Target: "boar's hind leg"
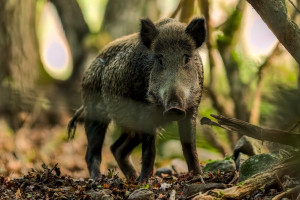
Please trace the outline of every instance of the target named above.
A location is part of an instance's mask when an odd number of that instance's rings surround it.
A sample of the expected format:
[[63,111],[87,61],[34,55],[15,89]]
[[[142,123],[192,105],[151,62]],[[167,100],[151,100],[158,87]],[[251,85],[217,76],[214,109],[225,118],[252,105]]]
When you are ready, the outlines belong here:
[[187,163],[189,171],[193,171],[194,174],[202,174],[202,170],[200,166],[196,149],[196,120],[194,115],[190,114],[184,120],[178,121],[179,131],[181,143],[182,145],[183,153]]
[[155,136],[155,132],[151,133],[146,133],[142,134],[142,166],[141,173],[139,178],[139,182],[144,182],[152,175],[153,171],[155,158],[156,150],[155,141],[156,137]]
[[115,143],[111,146],[111,150],[120,168],[128,180],[135,179],[137,178],[137,173],[131,161],[130,156],[131,153],[136,146],[141,142],[139,134],[135,133],[129,133],[124,131],[126,130],[122,130],[122,134],[121,135]]
[[88,143],[86,155],[85,157],[88,168],[90,175],[91,178],[94,179],[100,176],[100,171],[99,169],[101,161],[101,155],[102,147],[105,136],[106,130],[108,126],[109,122],[109,120],[98,121],[95,117],[91,117],[88,112],[85,121],[85,129],[87,137]]

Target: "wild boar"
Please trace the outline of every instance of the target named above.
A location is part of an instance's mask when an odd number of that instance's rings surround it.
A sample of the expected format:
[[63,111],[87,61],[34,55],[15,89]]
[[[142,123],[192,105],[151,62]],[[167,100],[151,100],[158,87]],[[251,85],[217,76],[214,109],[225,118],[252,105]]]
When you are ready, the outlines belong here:
[[177,121],[184,156],[189,170],[196,174],[202,173],[198,160],[196,149],[196,119],[203,88],[203,69],[202,62],[197,49],[204,43],[206,34],[204,18],[195,18],[187,25],[172,19],[165,19],[154,24],[150,19],[142,19],[140,32],[116,40],[108,44],[98,55],[84,73],[82,82],[83,104],[69,124],[69,133],[75,131],[77,117],[85,110],[84,124],[88,142],[86,161],[92,179],[100,176],[101,151],[107,127],[112,120],[123,129],[121,135],[111,147],[112,153],[127,179],[139,177],[130,160],[131,151],[142,142],[142,166],[139,181],[147,180],[152,174],[155,159],[156,149],[155,144],[157,128],[173,121]]

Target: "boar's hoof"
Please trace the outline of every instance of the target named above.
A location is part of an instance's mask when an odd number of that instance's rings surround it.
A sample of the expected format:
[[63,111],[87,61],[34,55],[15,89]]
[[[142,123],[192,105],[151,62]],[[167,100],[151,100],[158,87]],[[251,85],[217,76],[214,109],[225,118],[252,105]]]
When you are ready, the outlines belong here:
[[101,177],[101,175],[99,171],[94,171],[96,172],[92,171],[90,177],[90,178],[95,180]]
[[179,108],[176,107],[172,107],[163,112],[164,117],[173,121],[178,121],[184,119],[186,115],[186,112],[183,110]]

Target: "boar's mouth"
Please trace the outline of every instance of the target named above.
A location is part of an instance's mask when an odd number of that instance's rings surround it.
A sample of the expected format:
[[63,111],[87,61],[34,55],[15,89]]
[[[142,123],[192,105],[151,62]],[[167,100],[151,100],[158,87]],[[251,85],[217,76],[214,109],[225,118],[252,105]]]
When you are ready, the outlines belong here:
[[186,115],[186,112],[182,109],[178,107],[174,106],[172,107],[171,107],[167,109],[163,112],[163,116],[167,119],[171,120],[172,121],[178,121],[184,119]]

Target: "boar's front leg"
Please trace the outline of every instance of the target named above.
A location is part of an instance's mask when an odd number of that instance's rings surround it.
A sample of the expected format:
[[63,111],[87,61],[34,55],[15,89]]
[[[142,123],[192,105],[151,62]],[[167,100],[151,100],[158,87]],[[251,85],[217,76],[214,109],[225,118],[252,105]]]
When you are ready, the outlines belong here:
[[155,139],[156,141],[155,131],[151,132],[153,133],[143,133],[142,136],[142,166],[141,173],[139,178],[139,182],[143,182],[147,181],[150,176],[152,175],[153,171],[155,158],[156,152]]
[[111,120],[103,120],[104,118],[100,117],[101,121],[93,115],[88,111],[85,120],[85,129],[87,137],[88,143],[85,159],[87,164],[90,175],[91,178],[94,179],[100,177],[100,171],[99,169],[102,157],[101,154],[103,143],[105,136],[106,130],[110,121]]
[[202,170],[200,166],[196,149],[196,120],[197,112],[195,111],[193,112],[187,113],[187,114],[186,118],[180,121],[178,121],[179,132],[184,156],[186,160],[188,166],[188,170],[193,172],[195,174],[202,174]]
[[137,173],[131,161],[130,156],[131,153],[136,146],[138,146],[141,141],[140,139],[140,135],[137,133],[132,132],[128,132],[123,129],[121,135],[117,141],[111,146],[111,150],[120,168],[128,180],[135,179],[138,177]]

